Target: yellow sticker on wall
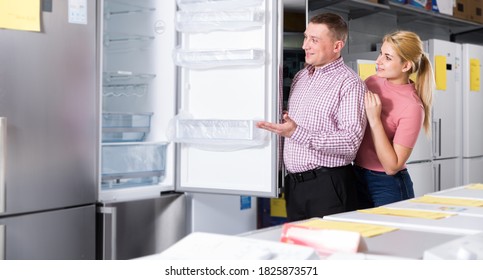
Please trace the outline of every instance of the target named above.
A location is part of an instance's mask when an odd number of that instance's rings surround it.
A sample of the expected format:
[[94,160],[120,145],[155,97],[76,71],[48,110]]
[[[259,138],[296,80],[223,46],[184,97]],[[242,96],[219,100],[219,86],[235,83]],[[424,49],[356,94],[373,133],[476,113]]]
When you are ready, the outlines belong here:
[[362,64],[358,64],[359,73],[358,73],[361,78],[363,81],[369,77],[375,74],[376,74],[376,64],[374,63],[360,63]]
[[470,59],[470,91],[480,91],[480,63],[479,59]]
[[447,88],[447,71],[446,64],[447,66],[446,60],[446,56],[441,56],[437,55],[436,57],[435,55],[435,75],[436,89],[439,90],[446,90]]

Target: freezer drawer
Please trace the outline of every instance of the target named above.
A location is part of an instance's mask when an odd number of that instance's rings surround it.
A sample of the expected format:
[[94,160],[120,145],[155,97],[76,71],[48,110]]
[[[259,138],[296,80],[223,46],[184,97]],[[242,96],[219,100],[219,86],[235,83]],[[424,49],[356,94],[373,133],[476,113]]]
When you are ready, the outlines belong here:
[[153,113],[152,112],[144,113],[124,113],[106,112],[102,114],[102,142],[130,142],[143,141],[148,133],[150,132],[150,124]]
[[97,212],[97,259],[130,259],[153,254],[159,253],[178,241],[187,234],[186,227],[186,200],[184,194],[174,193],[172,194],[166,194],[159,198],[134,201],[104,204],[98,207]]
[[23,215],[0,218],[0,231],[3,226],[3,229],[5,246],[0,255],[4,255],[5,259],[10,260],[38,260],[42,259],[51,260],[91,260],[95,259],[95,205],[87,206]]
[[155,144],[137,144],[115,145],[103,145],[102,150],[102,188],[115,188],[139,185],[143,185],[156,184],[163,180],[165,172],[166,160],[166,151],[167,143],[159,143]]

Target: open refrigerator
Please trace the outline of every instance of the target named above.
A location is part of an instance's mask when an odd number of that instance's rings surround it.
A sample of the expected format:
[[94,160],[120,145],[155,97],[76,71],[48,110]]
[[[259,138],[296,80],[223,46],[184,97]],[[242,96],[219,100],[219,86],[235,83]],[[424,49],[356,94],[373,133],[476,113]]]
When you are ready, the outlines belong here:
[[[256,120],[279,121],[279,82],[282,48],[282,5],[279,1],[259,0],[197,0],[155,1],[104,0],[98,2],[99,18],[99,51],[101,120],[99,205],[98,209],[99,247],[98,257],[104,259],[125,259],[160,252],[192,230],[193,209],[197,204],[196,193],[236,196],[274,197],[278,195],[279,171],[279,138],[255,127]],[[222,213],[226,203],[223,196],[208,200],[211,207]],[[226,220],[236,221],[238,217],[226,216]],[[217,224],[225,226],[222,219]],[[203,217],[208,220],[214,217]]]

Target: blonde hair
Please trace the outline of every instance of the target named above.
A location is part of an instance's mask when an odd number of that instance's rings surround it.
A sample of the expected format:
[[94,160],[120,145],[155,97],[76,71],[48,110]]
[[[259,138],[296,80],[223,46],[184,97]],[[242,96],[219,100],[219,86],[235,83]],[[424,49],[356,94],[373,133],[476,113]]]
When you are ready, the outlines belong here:
[[420,38],[416,33],[408,31],[398,31],[391,33],[384,36],[383,41],[390,44],[401,58],[403,62],[408,62],[412,65],[409,74],[415,73],[416,75],[415,87],[418,95],[423,104],[425,115],[423,123],[423,128],[428,136],[430,132],[431,120],[432,93],[434,82],[434,78],[432,66],[428,56],[424,53],[423,44]]

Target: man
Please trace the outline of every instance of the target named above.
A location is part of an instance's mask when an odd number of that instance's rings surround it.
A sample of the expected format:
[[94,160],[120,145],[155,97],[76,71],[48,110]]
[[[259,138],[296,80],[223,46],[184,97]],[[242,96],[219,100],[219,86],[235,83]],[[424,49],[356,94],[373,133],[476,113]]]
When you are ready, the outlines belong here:
[[306,67],[297,73],[292,83],[287,112],[283,112],[282,123],[278,124],[261,121],[257,123],[258,127],[275,133],[284,137],[284,164],[289,174],[285,177],[285,195],[288,220],[293,221],[354,210],[358,208],[354,173],[351,164],[361,143],[366,124],[364,109],[364,95],[367,87],[356,74],[344,64],[341,53],[348,36],[348,28],[346,22],[338,15],[331,13],[325,13],[312,17],[304,34],[303,48],[305,52]]

